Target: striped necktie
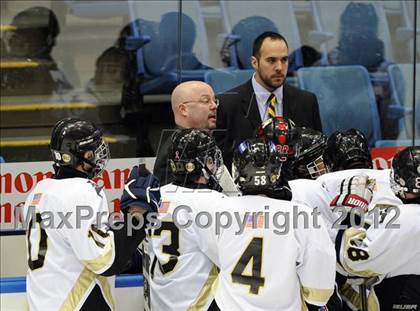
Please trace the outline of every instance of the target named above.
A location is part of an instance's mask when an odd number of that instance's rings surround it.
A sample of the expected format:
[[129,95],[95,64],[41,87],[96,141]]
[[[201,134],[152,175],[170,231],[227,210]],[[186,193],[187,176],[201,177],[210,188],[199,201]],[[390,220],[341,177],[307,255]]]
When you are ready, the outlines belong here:
[[271,118],[276,117],[276,109],[275,109],[277,102],[276,96],[272,93],[269,97],[267,101],[268,107],[267,109],[269,117]]

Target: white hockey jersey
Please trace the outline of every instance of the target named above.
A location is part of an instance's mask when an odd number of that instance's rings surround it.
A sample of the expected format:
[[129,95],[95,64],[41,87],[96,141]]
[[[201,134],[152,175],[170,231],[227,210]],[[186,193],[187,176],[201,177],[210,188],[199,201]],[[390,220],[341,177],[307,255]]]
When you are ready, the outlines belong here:
[[315,180],[305,179],[298,179],[289,181],[289,185],[292,191],[292,201],[302,204],[306,205],[312,209],[317,209],[324,222],[329,234],[331,241],[334,243],[337,232],[334,225],[339,217],[336,213],[333,213],[331,207],[329,206],[330,202],[330,196],[331,196],[321,184]]
[[24,210],[27,217],[24,221],[29,222],[27,234],[28,262],[27,287],[27,296],[30,310],[79,310],[94,287],[98,285],[106,302],[113,311],[114,308],[113,290],[114,284],[114,278],[108,278],[98,275],[106,270],[113,263],[115,254],[113,233],[94,226],[102,222],[106,224],[109,215],[106,197],[104,192],[98,188],[94,182],[83,178],[69,178],[60,180],[54,179],[46,179],[39,182],[26,200]]
[[[190,225],[187,229],[181,226],[190,222],[192,226],[195,222],[194,216],[201,212],[211,212],[219,199],[225,197],[221,193],[207,189],[192,189],[168,184],[161,188],[162,203],[160,208],[158,217],[161,222],[161,228],[149,230],[147,237],[143,243],[142,248],[145,255],[143,259],[143,272],[145,276],[145,301],[146,309],[157,310],[206,310],[213,300],[212,286],[217,277],[217,270],[210,258],[214,260],[216,256],[205,252],[205,245],[200,241],[201,237],[192,230]],[[208,230],[202,229],[202,234]],[[206,221],[204,216],[202,222]]]
[[[216,213],[228,212],[233,216],[231,225],[221,229],[216,238],[196,226],[191,227],[201,239],[201,245],[206,247],[205,252],[211,256],[217,254],[216,262],[220,269],[215,296],[217,304],[221,310],[301,310],[303,306],[302,299],[314,305],[325,305],[333,291],[335,275],[335,258],[333,245],[330,241],[321,218],[321,228],[315,229],[310,218],[306,225],[302,215],[293,220],[298,213],[310,215],[311,211],[308,207],[291,202],[276,200],[261,196],[245,196],[241,197],[223,198],[215,208]],[[217,230],[213,227],[211,231]]]
[[346,271],[353,275],[365,277],[383,276],[390,277],[409,274],[415,274],[420,275],[420,204],[402,204],[395,208],[389,209],[388,213],[382,214],[378,224],[372,224],[368,229],[362,228],[359,229],[351,228],[345,230],[338,241],[340,251],[339,262]]
[[377,204],[384,205],[398,205],[402,204],[401,200],[397,198],[390,187],[390,169],[383,170],[367,169],[349,169],[351,170],[346,170],[329,173],[322,175],[316,180],[321,183],[326,190],[329,195],[330,202],[336,195],[340,193],[339,188],[342,180],[348,177],[354,176],[360,174],[365,174],[372,178],[376,179],[376,188],[374,191],[371,203],[371,208]]

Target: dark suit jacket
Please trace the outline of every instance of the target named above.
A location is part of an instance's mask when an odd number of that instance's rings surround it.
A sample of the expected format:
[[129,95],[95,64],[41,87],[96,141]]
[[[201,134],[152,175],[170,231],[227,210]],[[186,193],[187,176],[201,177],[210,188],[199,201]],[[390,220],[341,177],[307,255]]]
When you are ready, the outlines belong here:
[[171,147],[171,142],[172,142],[171,138],[176,129],[167,131],[167,130],[163,131],[161,136],[159,146],[157,151],[155,163],[153,171],[153,175],[155,175],[159,180],[161,186],[171,183],[174,179],[171,171],[169,166],[168,157],[169,148]]
[[[215,136],[219,146],[222,150],[224,162],[230,171],[231,167],[234,148],[245,139],[253,138],[256,130],[262,123],[257,104],[251,80],[219,96],[220,102],[217,112],[217,131],[215,131]],[[318,102],[315,94],[284,84],[283,91],[283,116],[287,117],[294,121],[297,126],[303,126],[322,131]]]

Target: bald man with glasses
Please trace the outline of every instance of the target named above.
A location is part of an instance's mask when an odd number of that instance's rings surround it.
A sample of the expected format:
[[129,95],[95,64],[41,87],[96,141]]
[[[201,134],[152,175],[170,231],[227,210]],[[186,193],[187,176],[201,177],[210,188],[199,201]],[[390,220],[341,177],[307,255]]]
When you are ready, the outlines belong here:
[[[180,84],[173,90],[171,97],[171,103],[176,126],[178,128],[216,129],[217,108],[219,103],[215,96],[214,92],[210,85],[201,81],[188,81]],[[162,185],[169,184],[172,180],[172,175],[169,168],[167,158],[167,151],[171,141],[170,138],[173,131],[163,132],[157,154],[153,174],[158,177]]]

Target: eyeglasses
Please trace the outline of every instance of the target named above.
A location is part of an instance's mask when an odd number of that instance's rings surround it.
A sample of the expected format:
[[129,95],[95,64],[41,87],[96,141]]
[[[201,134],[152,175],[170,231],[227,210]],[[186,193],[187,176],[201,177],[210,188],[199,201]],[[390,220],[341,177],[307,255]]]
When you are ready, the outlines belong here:
[[210,103],[215,103],[217,108],[217,105],[218,107],[220,103],[219,99],[215,98],[204,98],[200,100],[187,101],[183,102],[183,104],[194,103],[201,103],[208,106],[212,104]]

